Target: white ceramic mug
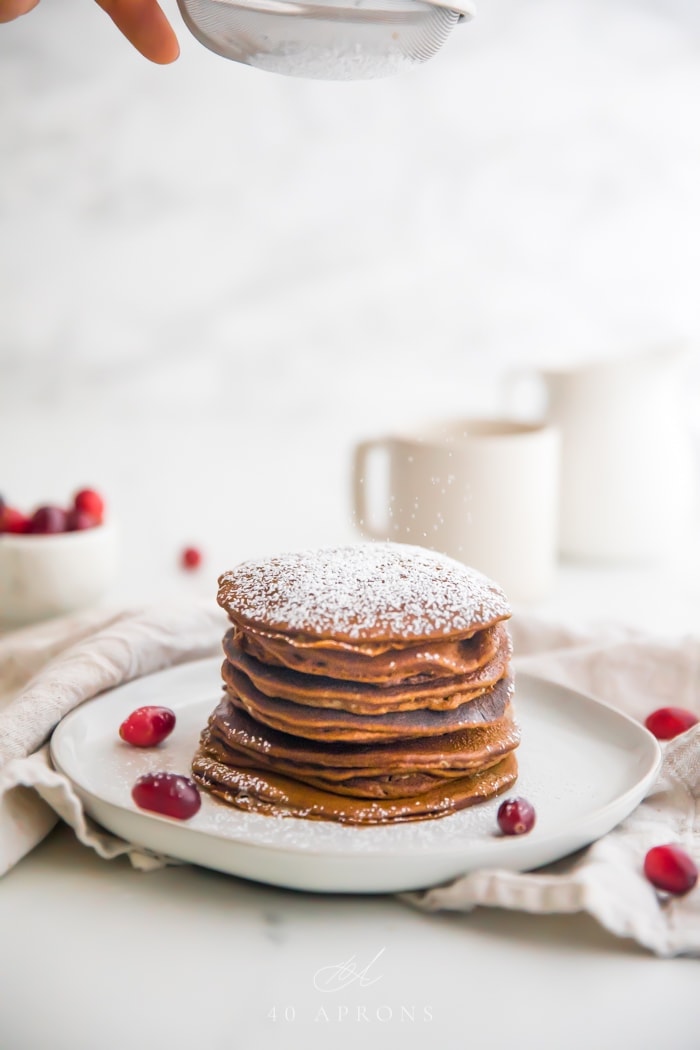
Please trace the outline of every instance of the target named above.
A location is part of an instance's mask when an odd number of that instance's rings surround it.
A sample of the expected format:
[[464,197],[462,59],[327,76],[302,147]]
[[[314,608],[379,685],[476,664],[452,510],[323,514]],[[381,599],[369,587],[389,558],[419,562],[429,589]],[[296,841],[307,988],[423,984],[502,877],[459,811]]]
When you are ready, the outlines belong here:
[[482,571],[501,585],[514,602],[527,602],[546,597],[554,583],[558,542],[559,433],[554,426],[488,418],[439,422],[413,432],[386,436],[364,442],[356,446],[354,460],[354,509],[359,530],[368,538],[408,542],[439,550]]

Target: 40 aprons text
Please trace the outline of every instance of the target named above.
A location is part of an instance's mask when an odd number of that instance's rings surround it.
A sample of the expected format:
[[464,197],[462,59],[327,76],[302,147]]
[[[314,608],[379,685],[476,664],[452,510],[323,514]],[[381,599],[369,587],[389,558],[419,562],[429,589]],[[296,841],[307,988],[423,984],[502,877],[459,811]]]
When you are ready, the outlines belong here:
[[278,1006],[274,1004],[266,1014],[267,1019],[274,1022],[312,1021],[318,1023],[401,1023],[412,1024],[433,1022],[433,1006],[399,1005],[382,1004],[375,1006],[336,1004],[332,1006],[321,1006],[300,1011],[294,1005]]

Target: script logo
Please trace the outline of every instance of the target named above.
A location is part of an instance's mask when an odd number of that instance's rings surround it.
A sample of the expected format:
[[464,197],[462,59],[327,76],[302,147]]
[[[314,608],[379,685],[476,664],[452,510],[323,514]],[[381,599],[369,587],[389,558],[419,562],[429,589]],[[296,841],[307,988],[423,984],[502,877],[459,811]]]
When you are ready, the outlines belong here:
[[382,975],[368,976],[370,969],[384,953],[385,948],[381,948],[379,952],[361,969],[354,954],[342,962],[322,967],[316,971],[313,977],[314,987],[319,991],[328,993],[339,991],[348,987],[354,983],[358,983],[360,987],[367,988],[380,980]]

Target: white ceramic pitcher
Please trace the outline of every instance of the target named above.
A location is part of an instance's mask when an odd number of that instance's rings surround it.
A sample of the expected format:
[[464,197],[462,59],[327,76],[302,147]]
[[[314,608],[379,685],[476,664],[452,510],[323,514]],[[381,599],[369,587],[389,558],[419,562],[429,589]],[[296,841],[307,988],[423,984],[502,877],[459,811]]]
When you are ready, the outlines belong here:
[[695,509],[695,469],[689,429],[683,415],[679,389],[685,351],[675,348],[657,348],[633,355],[598,361],[568,370],[546,369],[540,373],[546,392],[548,421],[560,429],[562,440],[562,464],[560,518],[560,550],[567,556],[599,559],[636,560],[652,558],[669,551],[685,537]]

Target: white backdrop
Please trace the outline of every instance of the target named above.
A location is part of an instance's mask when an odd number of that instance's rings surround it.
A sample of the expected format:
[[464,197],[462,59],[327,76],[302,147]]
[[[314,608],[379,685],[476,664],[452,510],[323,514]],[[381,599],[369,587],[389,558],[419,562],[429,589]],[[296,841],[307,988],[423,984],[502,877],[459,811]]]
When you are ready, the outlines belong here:
[[153,67],[130,49],[101,11],[87,0],[43,0],[33,13],[0,31],[0,492],[23,505],[63,498],[86,482],[104,489],[125,529],[125,556],[139,566],[124,596],[145,594],[187,539],[203,543],[216,567],[253,552],[236,544],[237,521],[255,519],[260,550],[353,536],[346,469],[353,440],[409,418],[496,409],[498,376],[511,363],[621,351],[649,341],[683,338],[693,347],[700,331],[700,9],[694,0],[482,0],[476,21],[457,28],[441,53],[417,71],[381,81],[331,84],[280,77],[226,62],[191,39],[173,3],[167,7],[181,39],[182,56],[171,68]]

